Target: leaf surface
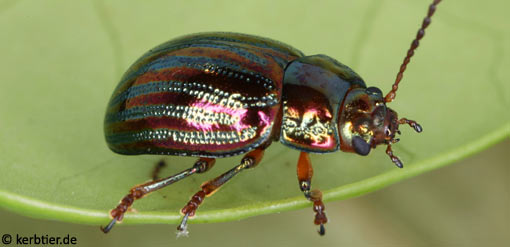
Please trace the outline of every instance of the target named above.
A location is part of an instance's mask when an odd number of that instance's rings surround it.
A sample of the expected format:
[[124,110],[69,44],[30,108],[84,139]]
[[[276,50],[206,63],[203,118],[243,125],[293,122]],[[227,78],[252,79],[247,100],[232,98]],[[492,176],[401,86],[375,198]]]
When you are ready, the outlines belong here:
[[[205,4],[201,1],[155,1],[148,3],[123,2],[9,1],[0,2],[0,55],[0,75],[0,206],[25,215],[80,223],[101,224],[107,221],[107,214],[133,185],[147,181],[156,162],[162,158],[170,165],[161,172],[165,177],[193,165],[195,158],[152,156],[123,156],[112,153],[105,145],[102,124],[107,102],[123,71],[145,51],[165,41],[189,33],[207,31],[235,31],[265,36],[282,41],[302,50],[306,54],[327,54],[350,66],[364,78],[368,85],[380,87],[385,93],[390,87],[405,53],[426,12],[429,1],[401,1],[321,1],[315,4],[308,1],[262,1],[244,2],[216,1]],[[510,135],[510,92],[509,75],[510,59],[509,24],[506,20],[507,1],[497,1],[491,4],[474,1],[456,6],[454,1],[445,1],[438,8],[432,24],[407,70],[396,99],[390,106],[402,116],[417,120],[425,129],[421,135],[403,126],[402,141],[394,146],[394,151],[406,163],[404,169],[395,168],[380,146],[366,158],[342,152],[311,156],[315,171],[312,186],[323,190],[325,200],[329,201],[357,196],[453,162],[483,149]],[[262,163],[255,169],[242,173],[203,203],[193,222],[219,222],[310,206],[299,190],[296,175],[297,152],[275,142],[267,151]],[[135,203],[138,213],[128,213],[125,223],[176,223],[180,217],[179,210],[198,189],[201,183],[220,174],[234,166],[242,157],[220,159],[210,172],[192,177],[155,193]]]

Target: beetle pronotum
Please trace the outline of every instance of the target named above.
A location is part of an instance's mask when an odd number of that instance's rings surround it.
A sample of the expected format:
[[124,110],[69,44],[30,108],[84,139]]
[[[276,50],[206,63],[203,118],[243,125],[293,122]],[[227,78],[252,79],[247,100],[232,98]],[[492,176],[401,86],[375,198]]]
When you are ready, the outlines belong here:
[[187,220],[194,216],[200,204],[234,176],[244,170],[257,166],[261,160],[265,149],[274,141],[279,141],[285,145],[301,151],[297,167],[297,174],[300,188],[306,198],[312,202],[315,215],[314,223],[319,226],[319,234],[324,236],[327,219],[321,191],[311,190],[312,168],[308,153],[327,153],[339,150],[365,155],[378,145],[387,144],[386,153],[396,165],[402,169],[403,163],[392,152],[391,145],[399,141],[395,136],[399,132],[398,125],[407,124],[419,133],[423,129],[415,121],[397,117],[397,113],[385,105],[393,101],[404,72],[428,26],[440,0],[434,0],[421,26],[406,55],[390,92],[383,97],[381,90],[375,87],[367,87],[361,77],[348,67],[325,55],[306,56],[300,51],[280,42],[256,36],[234,33],[198,33],[172,40],[154,48],[137,60],[122,77],[109,102],[105,119],[105,134],[108,145],[115,152],[122,154],[161,154],[199,157],[193,166],[177,174],[133,187],[116,208],[110,211],[112,221],[102,229],[106,234],[118,222],[122,220],[125,213],[137,199],[191,175],[208,171],[214,164],[216,158],[245,154],[239,164],[216,178],[202,184],[200,189],[181,210],[183,218],[178,230],[182,233],[187,233]]

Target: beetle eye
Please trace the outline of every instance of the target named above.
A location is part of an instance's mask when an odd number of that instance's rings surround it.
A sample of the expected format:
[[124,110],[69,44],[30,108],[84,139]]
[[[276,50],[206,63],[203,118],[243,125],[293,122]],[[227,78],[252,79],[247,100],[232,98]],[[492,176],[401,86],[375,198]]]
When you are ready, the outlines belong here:
[[366,89],[366,92],[370,94],[376,94],[381,96],[382,98],[382,92],[379,88],[375,87],[370,87]]
[[362,138],[358,136],[354,136],[352,142],[355,152],[359,154],[360,155],[365,156],[369,154],[371,148],[369,144]]

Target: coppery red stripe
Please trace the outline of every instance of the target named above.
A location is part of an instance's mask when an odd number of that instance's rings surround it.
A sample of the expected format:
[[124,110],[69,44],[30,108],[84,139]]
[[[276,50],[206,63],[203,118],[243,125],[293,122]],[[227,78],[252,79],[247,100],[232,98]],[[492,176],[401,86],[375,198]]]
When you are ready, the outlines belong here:
[[149,71],[141,75],[136,79],[132,85],[133,86],[144,84],[156,81],[180,81],[187,82],[190,77],[193,77],[204,73],[203,71],[198,69],[186,67],[171,67],[167,68],[154,71]]
[[177,102],[181,105],[187,105],[191,102],[193,102],[196,98],[193,96],[181,93],[173,92],[159,92],[161,93],[156,93],[141,95],[127,100],[125,109],[129,109],[134,107],[148,105],[174,104]]
[[[220,59],[231,63],[236,64],[248,70],[256,72],[263,73],[268,72],[268,68],[261,64],[256,63],[232,51],[227,50],[219,48],[203,47],[192,47],[174,51],[173,51],[166,56],[178,56],[201,57],[205,57],[215,59]],[[260,53],[255,50],[251,50],[251,53],[256,56],[261,57],[269,63],[273,63],[266,56]]]

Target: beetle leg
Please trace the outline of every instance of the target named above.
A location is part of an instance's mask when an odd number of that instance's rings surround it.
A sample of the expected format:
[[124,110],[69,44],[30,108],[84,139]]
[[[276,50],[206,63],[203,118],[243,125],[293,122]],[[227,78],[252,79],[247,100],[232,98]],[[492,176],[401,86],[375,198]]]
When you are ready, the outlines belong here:
[[166,167],[166,164],[164,160],[162,160],[158,162],[154,168],[154,169],[151,176],[153,181],[158,180],[159,176],[159,172],[160,173],[162,168]]
[[305,197],[309,200],[313,202],[313,210],[315,213],[315,217],[314,224],[319,226],[318,232],[321,236],[325,234],[325,230],[324,225],[328,221],[324,211],[325,207],[322,201],[322,192],[316,189],[311,191],[311,181],[313,174],[313,169],[307,152],[301,152],[298,162],[297,169],[297,174],[300,187],[301,191],[303,191]]
[[412,127],[415,131],[419,133],[423,131],[423,129],[420,124],[419,125],[416,121],[407,119],[408,118],[403,118],[399,120],[398,119],[398,124],[407,124]]
[[111,222],[105,227],[101,227],[101,229],[104,233],[108,233],[112,229],[116,222],[121,222],[124,216],[124,213],[128,210],[135,200],[139,199],[147,195],[152,192],[165,187],[191,175],[197,173],[201,173],[205,172],[211,168],[215,164],[215,159],[211,158],[200,158],[192,167],[181,172],[168,177],[145,183],[134,187],[130,190],[129,194],[124,197],[120,202],[117,207],[110,211],[110,215],[112,218]]
[[214,193],[223,185],[232,178],[243,170],[255,167],[259,163],[263,156],[264,149],[260,148],[252,151],[246,154],[241,161],[240,164],[219,176],[202,184],[201,186],[201,190],[194,194],[189,201],[181,210],[181,212],[184,216],[181,222],[177,228],[178,232],[177,231],[178,236],[183,235],[187,235],[187,220],[195,215],[197,209],[206,197],[210,196]]
[[392,150],[391,143],[387,145],[386,153],[390,158],[395,165],[400,168],[403,168],[403,164],[401,160],[396,156],[394,155]]

